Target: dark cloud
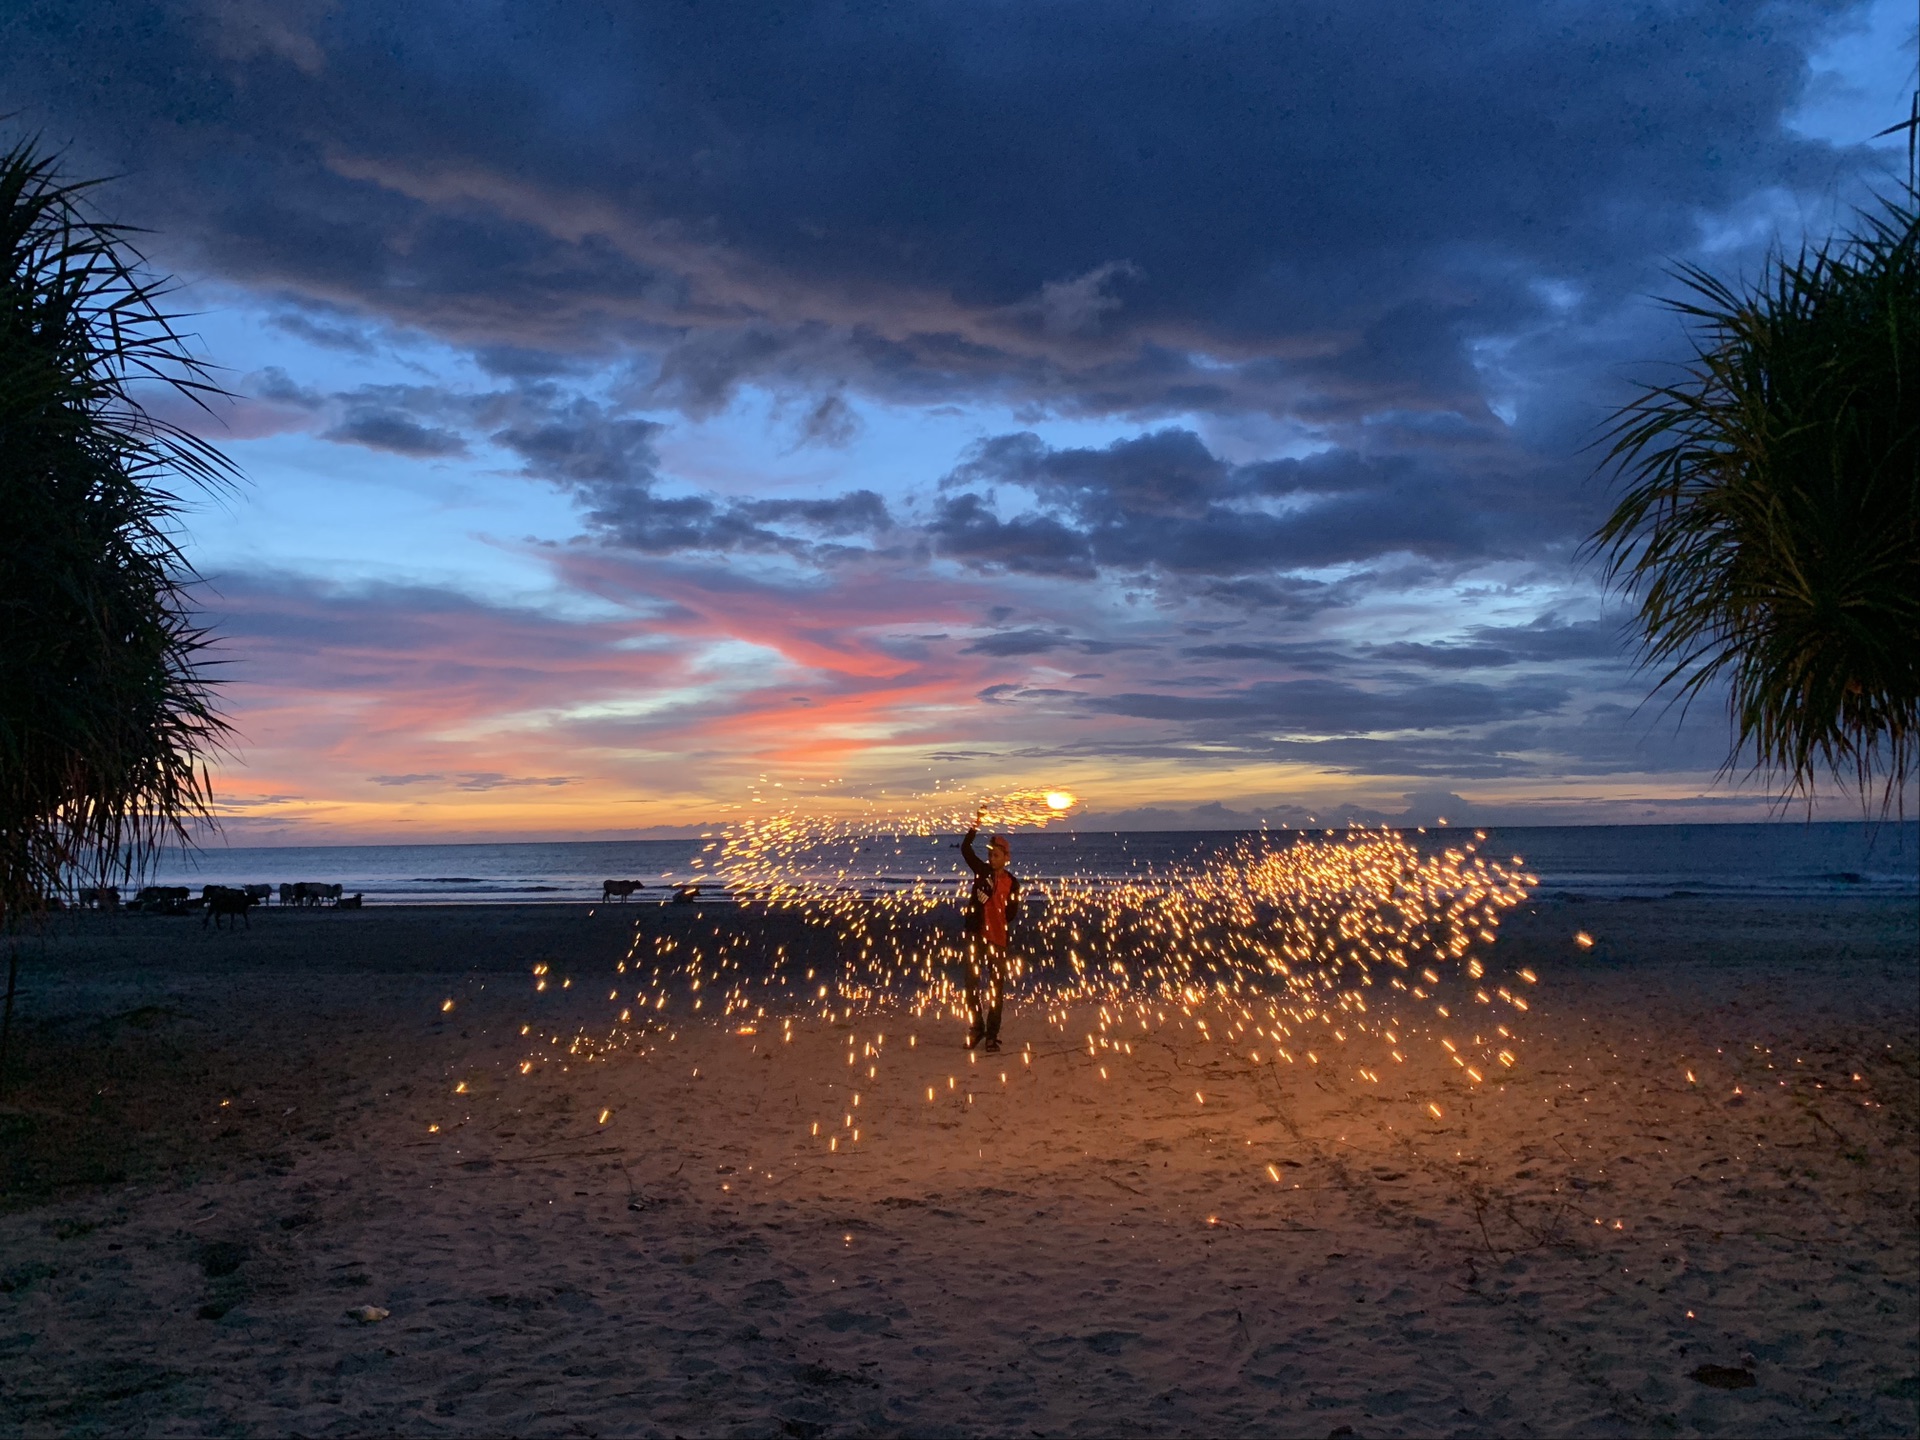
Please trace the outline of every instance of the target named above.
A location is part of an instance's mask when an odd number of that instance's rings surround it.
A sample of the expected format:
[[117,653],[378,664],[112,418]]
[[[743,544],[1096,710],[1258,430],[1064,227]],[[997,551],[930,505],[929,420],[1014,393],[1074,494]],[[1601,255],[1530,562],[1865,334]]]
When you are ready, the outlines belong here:
[[241,391],[248,397],[316,412],[327,404],[327,396],[313,389],[299,385],[280,366],[270,366],[242,380]]
[[801,423],[800,436],[801,442],[836,447],[848,445],[855,439],[860,429],[859,416],[840,395],[828,395],[810,407]]
[[884,498],[868,488],[820,498],[720,499],[707,495],[663,495],[656,443],[664,424],[580,395],[552,381],[553,367],[537,354],[519,353],[493,358],[522,372],[506,389],[465,391],[427,385],[377,385],[330,393],[299,385],[277,366],[246,377],[246,398],[308,414],[320,438],[424,459],[467,454],[476,446],[497,446],[521,460],[525,474],[568,491],[579,501],[588,527],[616,545],[649,553],[680,551],[781,550],[818,559],[832,559],[833,547],[823,547],[793,533],[836,541],[886,532],[895,525]]
[[1425,644],[1403,643],[1374,646],[1365,652],[1371,659],[1453,670],[1508,667],[1513,665],[1578,661],[1621,660],[1628,651],[1619,624],[1597,621],[1567,623],[1549,615],[1524,626],[1471,626],[1460,641]]
[[504,379],[518,381],[532,381],[547,380],[574,372],[582,368],[580,362],[574,358],[548,351],[513,345],[481,345],[474,350],[474,359],[487,374]]
[[1619,658],[1630,652],[1630,642],[1618,621],[1565,622],[1549,614],[1521,627],[1474,627],[1466,632],[1467,644],[1497,647],[1523,661],[1546,662]]
[[874,491],[863,489],[828,498],[807,500],[787,499],[742,502],[736,505],[738,512],[756,521],[768,523],[795,523],[824,535],[841,536],[872,534],[890,528],[893,522],[884,500]]
[[961,654],[978,654],[996,657],[1015,657],[1040,654],[1066,649],[1089,655],[1109,655],[1120,651],[1152,648],[1139,642],[1106,641],[1075,637],[1068,632],[1033,628],[997,632],[980,637],[961,649]]
[[1446,644],[1399,643],[1375,647],[1369,652],[1374,658],[1395,662],[1419,664],[1442,669],[1470,669],[1509,666],[1518,658],[1510,651],[1491,646]]
[[[1096,448],[1051,448],[1029,432],[982,441],[941,483],[948,492],[930,530],[940,552],[971,564],[1031,573],[1084,576],[1103,570],[1187,577],[1254,576],[1407,554],[1455,563],[1523,552],[1525,542],[1570,526],[1573,515],[1549,502],[1509,514],[1500,508],[1515,482],[1493,466],[1464,471],[1405,456],[1379,460],[1338,449],[1306,460],[1233,465],[1218,457],[1190,429],[1170,428]],[[991,499],[1007,486],[1033,495],[1035,507],[1003,520]]]
[[1195,597],[1220,606],[1258,613],[1266,621],[1296,623],[1308,621],[1325,611],[1353,604],[1359,587],[1352,582],[1339,583],[1296,576],[1207,580],[1194,587]]
[[316,313],[289,309],[274,316],[271,323],[277,328],[308,342],[322,347],[364,356],[374,354],[378,348],[365,323],[341,322],[330,320],[323,309]]
[[1565,622],[1550,614],[1522,626],[1468,626],[1459,639],[1426,643],[1402,642],[1345,647],[1317,641],[1217,641],[1180,648],[1181,658],[1279,665],[1308,673],[1376,669],[1382,664],[1445,670],[1501,669],[1527,665],[1553,665],[1580,661],[1623,662],[1626,651],[1617,624],[1601,621]]
[[1053,517],[1032,514],[1003,522],[979,495],[965,494],[943,500],[926,529],[937,552],[979,567],[999,568],[1026,574],[1092,580],[1097,574],[1089,542],[1084,535]]
[[657,478],[658,457],[653,443],[664,427],[658,422],[611,413],[591,400],[577,399],[570,404],[495,431],[489,438],[521,457],[538,477],[580,490],[589,497],[651,488]]
[[1464,682],[1372,690],[1332,679],[1259,682],[1231,692],[1196,695],[1124,693],[1086,699],[1085,708],[1103,713],[1175,722],[1194,727],[1288,732],[1313,735],[1353,735],[1371,731],[1450,729],[1554,711],[1571,697],[1564,687],[1545,681],[1520,682],[1500,687]]
[[350,415],[340,423],[323,432],[321,438],[355,444],[416,458],[432,458],[465,454],[467,449],[464,439],[450,430],[423,426],[400,413],[390,410],[363,410]]
[[1771,0],[1678,0],[1655,19],[1627,6],[1550,13],[1520,2],[1406,12],[1388,4],[1233,3],[1185,11],[1107,0],[983,11],[916,3],[867,11],[819,3],[783,9],[534,4],[486,15],[447,3],[117,7],[111,25],[83,0],[43,0],[0,19],[0,80],[28,123],[73,141],[88,168],[129,175],[142,214],[224,276],[334,307],[393,317],[474,344],[576,352],[616,342],[654,347],[656,397],[696,409],[721,403],[743,376],[832,375],[897,397],[1016,392],[1083,409],[1130,413],[1276,407],[1352,417],[1387,406],[1485,416],[1478,346],[1562,314],[1551,280],[1590,313],[1648,288],[1659,259],[1696,244],[1701,220],[1771,186],[1823,191],[1844,161],[1780,123],[1807,84],[1806,54],[1833,22],[1828,7]]
[[261,398],[281,399],[340,416],[320,437],[422,457],[465,453],[471,444],[491,444],[519,458],[525,474],[573,494],[590,529],[616,546],[648,553],[746,550],[785,551],[822,558],[823,552],[792,530],[838,539],[886,530],[892,522],[883,498],[867,489],[819,499],[722,500],[706,495],[663,495],[656,440],[665,427],[659,422],[623,412],[548,384],[529,384],[494,392],[457,392],[425,386],[366,387],[329,396],[294,390],[280,372],[267,372],[256,389]]
[[385,787],[402,787],[443,781],[446,777],[437,773],[378,775],[368,777],[370,782]]
[[1150,514],[1168,519],[1199,519],[1234,492],[1231,467],[1210,453],[1199,437],[1187,429],[1170,428],[1098,448],[1051,449],[1034,434],[1023,432],[986,439],[943,481],[944,486],[990,486],[999,482],[1020,485],[1036,493],[1042,504],[1068,512],[1087,525],[1116,522],[1132,515]]
[[981,637],[961,649],[962,654],[980,654],[997,657],[1013,657],[1047,653],[1071,645],[1072,638],[1064,633],[1031,629],[998,632]]
[[462,791],[479,792],[513,788],[537,788],[565,786],[574,782],[575,777],[553,776],[510,777],[498,772],[466,772],[457,776],[455,788]]
[[780,537],[706,496],[661,497],[657,492],[659,459],[653,442],[664,427],[658,422],[611,413],[595,402],[578,398],[562,408],[495,430],[489,439],[521,458],[527,474],[569,490],[580,502],[587,524],[617,545],[644,552],[778,547]]
[[1311,672],[1332,670],[1350,664],[1351,657],[1337,648],[1316,642],[1220,642],[1182,648],[1179,653],[1183,658],[1225,660],[1258,663],[1283,664],[1295,669]]

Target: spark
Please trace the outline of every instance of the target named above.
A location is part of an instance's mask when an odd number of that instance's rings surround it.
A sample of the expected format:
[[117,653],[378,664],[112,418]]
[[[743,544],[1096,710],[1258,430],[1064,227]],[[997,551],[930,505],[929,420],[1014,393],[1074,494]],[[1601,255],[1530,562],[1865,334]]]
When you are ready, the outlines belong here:
[[[1386,828],[1260,833],[1205,858],[1102,870],[1025,871],[1007,978],[1007,1005],[1040,1018],[1104,1080],[1133,1054],[1133,1042],[1170,1029],[1269,1067],[1304,1062],[1375,1087],[1386,1062],[1405,1064],[1414,1046],[1431,1045],[1465,1086],[1503,1078],[1520,1064],[1519,1026],[1536,973],[1497,963],[1500,920],[1539,884],[1521,860],[1484,856],[1480,832],[1416,837]],[[1079,802],[1069,791],[1045,787],[982,797],[951,789],[867,801],[770,784],[752,795],[691,865],[705,891],[751,913],[799,921],[800,939],[774,945],[747,926],[636,934],[619,967],[604,1030],[538,1034],[520,1073],[542,1064],[582,1065],[621,1050],[645,1052],[672,1041],[684,1013],[747,1040],[777,1021],[787,1045],[807,1017],[841,1028],[884,1016],[965,1023],[966,942],[960,922],[969,877],[954,863],[953,836],[976,822],[997,832],[1045,826]],[[865,1089],[884,1087],[890,1066],[886,1030],[850,1035],[844,1055]],[[535,994],[569,989],[573,978],[532,966]],[[908,1081],[939,1103],[937,1075]],[[1020,1061],[1031,1073],[1035,1050],[1027,1044]]]

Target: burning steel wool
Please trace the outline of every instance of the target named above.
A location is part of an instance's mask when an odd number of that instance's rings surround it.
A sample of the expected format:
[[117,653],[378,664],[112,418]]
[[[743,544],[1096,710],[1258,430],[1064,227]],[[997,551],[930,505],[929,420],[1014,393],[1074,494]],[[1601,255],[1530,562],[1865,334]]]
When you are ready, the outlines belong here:
[[[1324,1077],[1374,1087],[1417,1046],[1433,1046],[1470,1086],[1515,1066],[1532,971],[1501,974],[1491,955],[1501,917],[1538,883],[1517,856],[1505,861],[1481,855],[1484,833],[1354,830],[1251,834],[1224,851],[1117,872],[1110,865],[1050,874],[1027,871],[1013,934],[1008,1003],[1091,1057],[1103,1080],[1145,1038],[1167,1028],[1222,1045],[1255,1067],[1313,1066]],[[560,1037],[521,1066],[584,1062],[619,1051],[651,1051],[688,1023],[720,1023],[764,1045],[810,1019],[841,1025],[893,1017],[897,1054],[902,1021],[918,1032],[963,1016],[962,880],[953,839],[978,818],[982,829],[1022,831],[1058,818],[1076,802],[1066,791],[1033,790],[979,799],[950,792],[830,809],[758,793],[696,862],[703,883],[743,912],[735,923],[649,934],[641,924],[607,995],[618,1017],[602,1029]],[[867,1081],[877,1080],[886,1034],[878,1027],[862,1052],[849,1035],[847,1061]],[[841,1124],[812,1130],[833,1148],[859,1137],[856,1094]]]

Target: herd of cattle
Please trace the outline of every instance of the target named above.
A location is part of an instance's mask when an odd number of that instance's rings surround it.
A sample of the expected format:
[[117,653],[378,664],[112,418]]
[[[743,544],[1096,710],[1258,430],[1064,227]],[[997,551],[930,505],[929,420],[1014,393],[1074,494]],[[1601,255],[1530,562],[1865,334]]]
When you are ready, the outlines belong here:
[[[144,886],[124,907],[141,913],[172,915],[202,914],[203,928],[211,921],[218,928],[225,917],[238,917],[250,928],[249,911],[253,906],[273,903],[276,888],[265,883],[233,887],[208,883],[197,898],[186,886]],[[311,907],[322,906],[344,909],[362,909],[363,892],[345,896],[339,883],[302,882],[279,884],[276,895],[281,906]],[[77,908],[119,911],[124,903],[117,886],[80,888],[73,898]],[[644,881],[605,880],[601,900],[622,902],[648,888]],[[671,894],[659,903],[688,904],[698,901],[700,885],[683,883],[670,886]]]
[[[239,887],[207,884],[197,898],[186,886],[145,886],[127,904],[127,908],[143,913],[171,915],[202,914],[203,928],[211,920],[218,928],[223,917],[239,917],[250,927],[248,912],[253,906],[272,903],[276,888],[267,884],[253,884]],[[278,885],[278,899],[281,906],[362,908],[363,894],[344,895],[339,883],[299,882]],[[116,885],[80,889],[75,896],[77,907],[116,911],[122,908],[122,898]]]

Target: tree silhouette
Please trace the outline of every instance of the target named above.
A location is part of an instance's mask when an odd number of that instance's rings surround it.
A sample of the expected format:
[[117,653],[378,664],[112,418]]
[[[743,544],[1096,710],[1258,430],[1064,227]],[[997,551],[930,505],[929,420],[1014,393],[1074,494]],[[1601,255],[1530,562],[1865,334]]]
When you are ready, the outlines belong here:
[[[227,734],[205,673],[207,636],[194,620],[186,589],[193,577],[178,542],[179,486],[223,487],[234,478],[231,464],[206,442],[150,412],[141,395],[173,395],[202,404],[218,391],[175,327],[180,317],[162,308],[167,285],[150,274],[127,229],[97,219],[85,204],[90,184],[64,181],[54,160],[26,141],[0,156],[0,533],[0,925],[12,936],[67,885],[133,878],[169,839],[187,840],[189,823],[211,817],[207,762]],[[6,1016],[0,1023],[0,1076],[17,972],[17,947],[11,946]]]
[[1592,542],[1605,558],[1607,578],[1637,599],[1643,660],[1657,672],[1656,687],[1689,702],[1710,686],[1726,685],[1734,733],[1727,768],[1749,764],[1810,801],[1818,779],[1830,775],[1869,799],[1877,786],[1884,815],[1913,778],[1920,689],[1920,219],[1912,197],[1861,216],[1857,231],[1817,249],[1770,256],[1760,281],[1744,292],[1690,266],[1679,273],[1691,294],[1670,303],[1694,328],[1695,357],[1677,383],[1649,386],[1613,416],[1607,461],[1625,480],[1625,493]]

